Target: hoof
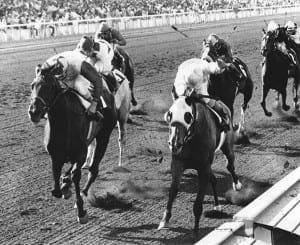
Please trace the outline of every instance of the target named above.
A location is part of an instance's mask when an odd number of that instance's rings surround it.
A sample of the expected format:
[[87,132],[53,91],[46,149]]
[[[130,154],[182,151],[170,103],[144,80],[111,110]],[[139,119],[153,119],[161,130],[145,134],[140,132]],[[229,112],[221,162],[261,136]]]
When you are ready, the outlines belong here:
[[52,192],[52,196],[56,197],[57,198],[61,198],[62,197],[62,193],[61,190],[52,190],[51,194]]
[[168,223],[164,222],[166,221],[161,221],[157,229],[157,230],[168,229],[169,227]]
[[81,224],[85,224],[88,223],[88,215],[86,211],[85,210],[85,215],[82,217],[77,217],[77,221]]
[[62,197],[66,200],[68,200],[72,195],[72,190],[71,192],[70,188],[64,188],[66,189],[62,189]]
[[273,116],[272,115],[272,113],[270,112],[265,112],[265,115],[269,117]]
[[222,211],[223,210],[222,205],[216,205],[218,206],[214,206],[213,210],[216,211]]
[[240,182],[239,179],[237,183],[238,184],[233,183],[233,190],[236,191],[240,191],[241,190],[243,186]]
[[288,111],[290,108],[291,107],[287,105],[283,105],[282,107],[284,111]]

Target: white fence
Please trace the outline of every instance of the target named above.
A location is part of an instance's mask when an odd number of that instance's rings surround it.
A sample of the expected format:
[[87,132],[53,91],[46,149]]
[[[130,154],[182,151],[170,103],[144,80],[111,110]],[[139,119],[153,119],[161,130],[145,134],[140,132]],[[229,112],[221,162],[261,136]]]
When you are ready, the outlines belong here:
[[81,20],[65,22],[34,23],[19,25],[10,25],[0,26],[0,42],[34,39],[38,38],[39,39],[48,38],[52,36],[80,35],[96,32],[101,22],[106,21],[111,25],[121,30],[131,30],[145,28],[150,28],[163,26],[187,24],[196,24],[198,23],[249,17],[273,15],[277,14],[294,13],[300,11],[300,5],[291,5],[289,6],[257,7],[253,8],[242,8],[237,11],[230,9],[226,9],[209,11],[168,14],[144,16],[101,19],[97,21],[93,19],[87,20]]
[[238,245],[255,244],[273,245],[280,244],[289,245],[300,244],[300,165],[299,167],[286,176],[243,209],[234,216],[232,222],[225,223],[213,231],[196,243],[196,245]]

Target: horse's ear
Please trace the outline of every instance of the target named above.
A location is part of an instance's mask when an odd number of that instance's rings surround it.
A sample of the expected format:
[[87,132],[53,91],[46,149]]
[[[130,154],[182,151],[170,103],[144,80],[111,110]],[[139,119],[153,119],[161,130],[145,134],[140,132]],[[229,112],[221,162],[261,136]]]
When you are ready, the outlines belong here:
[[40,64],[38,64],[35,69],[35,75],[38,76],[41,72],[42,65]]

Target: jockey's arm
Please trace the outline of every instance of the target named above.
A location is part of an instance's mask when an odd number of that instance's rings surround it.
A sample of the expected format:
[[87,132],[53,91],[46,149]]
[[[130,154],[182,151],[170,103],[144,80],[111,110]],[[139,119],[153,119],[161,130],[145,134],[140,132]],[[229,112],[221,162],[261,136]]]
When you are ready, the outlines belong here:
[[117,44],[121,46],[125,46],[126,45],[126,41],[125,39],[119,31],[115,29],[112,29],[112,42],[115,44]]
[[85,61],[83,61],[81,65],[80,72],[80,74],[92,83],[94,87],[94,100],[98,102],[100,99],[101,94],[102,96],[103,87],[103,83],[102,78],[98,73],[94,67],[92,65]]

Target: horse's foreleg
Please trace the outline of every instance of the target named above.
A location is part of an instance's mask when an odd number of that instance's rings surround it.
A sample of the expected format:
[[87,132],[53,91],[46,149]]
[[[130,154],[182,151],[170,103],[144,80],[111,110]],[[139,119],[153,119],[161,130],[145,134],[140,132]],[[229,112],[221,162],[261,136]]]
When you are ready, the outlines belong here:
[[78,213],[78,222],[82,224],[84,224],[88,222],[88,216],[86,211],[84,210],[83,205],[83,201],[82,197],[80,193],[80,189],[81,171],[81,167],[83,163],[82,164],[76,163],[73,166],[73,168],[71,173],[73,184],[74,182],[76,197],[76,205]]
[[269,91],[269,87],[268,87],[264,85],[263,86],[263,93],[261,103],[261,105],[263,109],[266,116],[271,117],[272,115],[272,113],[267,110],[265,101]]
[[60,187],[60,180],[61,172],[63,164],[61,161],[58,161],[54,159],[52,159],[52,170],[54,182],[54,189],[52,191],[52,195],[57,198],[61,198],[62,197],[62,193]]
[[[209,180],[211,180],[211,177],[214,176],[210,169],[204,170],[202,168],[200,172],[200,170],[196,171],[198,172],[198,190],[196,199],[193,207],[193,211],[195,218],[194,228],[194,232],[197,234],[198,232],[200,219],[203,209],[203,202],[207,187]],[[215,186],[212,188],[215,189]]]
[[172,176],[172,181],[171,186],[169,191],[169,195],[167,205],[167,207],[163,215],[163,217],[158,227],[158,230],[168,227],[169,221],[172,215],[171,216],[171,211],[173,204],[174,201],[178,193],[180,183],[184,169],[183,168],[183,164],[179,162],[175,162],[172,158],[171,168]]
[[89,172],[87,181],[82,191],[82,192],[86,197],[88,193],[88,191],[91,185],[95,180],[97,176],[99,171],[98,168],[99,164],[102,159],[104,155],[108,144],[111,131],[111,130],[107,129],[110,131],[103,135],[97,136],[97,146],[96,146],[94,158],[92,164],[89,168]]
[[233,189],[236,191],[240,190],[242,187],[242,185],[239,180],[235,172],[235,167],[234,165],[235,157],[233,149],[234,148],[230,145],[232,144],[224,144],[221,149],[222,149],[222,151],[225,155],[227,159],[227,168],[231,175],[233,180]]
[[71,174],[71,173],[73,166],[71,166],[62,177],[62,180],[61,191],[64,199],[69,199],[71,197],[72,193],[70,189],[72,183]]
[[284,90],[284,92],[283,90],[281,94],[282,96],[282,106],[283,110],[288,111],[290,108],[291,107],[286,104],[286,90]]

